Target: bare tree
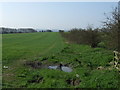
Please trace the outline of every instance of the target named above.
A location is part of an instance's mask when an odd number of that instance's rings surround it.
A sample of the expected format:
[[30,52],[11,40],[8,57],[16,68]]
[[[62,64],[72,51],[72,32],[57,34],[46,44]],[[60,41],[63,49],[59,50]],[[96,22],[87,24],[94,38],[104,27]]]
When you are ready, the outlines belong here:
[[106,42],[108,47],[111,48],[115,49],[119,51],[120,51],[120,44],[119,46],[120,42],[120,2],[118,3],[118,7],[116,7],[112,12],[110,17],[106,17],[106,21],[104,23],[103,21],[105,28],[106,32],[105,30],[106,34]]

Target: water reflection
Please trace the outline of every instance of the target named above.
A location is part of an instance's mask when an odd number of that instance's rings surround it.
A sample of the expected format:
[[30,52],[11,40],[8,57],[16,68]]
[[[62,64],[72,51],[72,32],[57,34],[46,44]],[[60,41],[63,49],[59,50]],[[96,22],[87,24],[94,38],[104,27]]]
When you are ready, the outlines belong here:
[[49,69],[57,69],[61,70],[65,72],[72,72],[72,69],[70,67],[64,66],[48,66]]

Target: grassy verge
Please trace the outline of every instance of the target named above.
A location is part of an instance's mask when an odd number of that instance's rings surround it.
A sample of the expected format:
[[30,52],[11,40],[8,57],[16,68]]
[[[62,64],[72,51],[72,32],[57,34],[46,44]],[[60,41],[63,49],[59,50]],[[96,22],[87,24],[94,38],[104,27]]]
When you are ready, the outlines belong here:
[[0,34],[0,90],[2,87],[2,34]]
[[[37,36],[35,35],[37,41],[33,40],[30,39],[29,43],[29,38],[24,45],[20,44],[19,43],[20,47],[16,46],[16,49],[21,47],[21,49],[26,51],[28,49],[22,48],[26,46],[27,44],[29,50],[31,49],[31,52],[24,54],[23,55],[24,59],[21,57],[16,58],[10,59],[11,63],[8,69],[3,69],[3,87],[6,88],[11,87],[16,88],[14,87],[27,88],[118,88],[119,81],[118,83],[119,74],[117,70],[112,66],[114,65],[109,63],[113,61],[113,53],[112,51],[101,48],[91,48],[90,46],[84,45],[70,44],[66,42],[66,44],[64,43],[58,33],[50,33],[46,35],[41,35],[44,33],[40,33],[42,38],[37,39]],[[25,63],[27,61],[36,61],[40,62],[44,65],[54,65],[62,63],[62,64],[72,68],[74,70],[71,72],[65,72],[58,70],[53,70],[45,68],[33,68],[29,66],[26,66]],[[40,57],[38,54],[34,59],[34,53],[38,51],[39,53],[40,49],[43,54],[40,53]],[[3,41],[4,45],[6,45],[3,49],[8,48],[6,43],[7,41]],[[35,48],[29,48],[35,45],[40,47]],[[4,60],[4,64],[8,63],[7,59],[5,62]],[[32,40],[33,41],[32,45],[29,44]],[[37,42],[42,42],[38,45]],[[39,48],[41,47],[45,47],[43,49]],[[8,38],[4,37],[3,40]],[[54,45],[53,42],[58,44]],[[4,53],[4,55],[2,56],[8,55]],[[14,57],[15,55],[17,55],[12,53]],[[19,39],[16,39],[16,43],[17,41]],[[23,41],[20,38],[21,42]],[[15,43],[14,41],[12,44]],[[11,37],[13,37],[12,34]],[[24,43],[25,43],[25,42],[23,39]],[[50,43],[49,44],[49,45],[46,44]],[[10,39],[7,40],[9,41]],[[12,46],[10,49],[11,50]]]

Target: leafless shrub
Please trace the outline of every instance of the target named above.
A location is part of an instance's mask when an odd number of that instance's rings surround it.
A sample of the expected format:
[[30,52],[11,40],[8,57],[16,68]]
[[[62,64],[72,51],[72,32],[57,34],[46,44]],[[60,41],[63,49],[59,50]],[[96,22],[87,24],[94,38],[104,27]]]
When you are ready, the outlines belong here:
[[104,32],[105,36],[104,34],[105,38],[104,37],[105,41],[105,42],[108,48],[113,49],[120,51],[120,10],[116,7],[112,12],[110,16],[111,17],[107,17],[106,15],[106,21],[102,22],[104,23],[104,30],[103,30],[105,33]]
[[97,29],[96,30],[92,30],[92,28],[88,28],[87,30],[83,29],[79,29],[75,28],[66,33],[62,33],[62,37],[63,36],[69,40],[70,41],[74,43],[81,44],[85,44],[89,45],[93,48],[97,47],[97,45],[100,41],[99,35]]

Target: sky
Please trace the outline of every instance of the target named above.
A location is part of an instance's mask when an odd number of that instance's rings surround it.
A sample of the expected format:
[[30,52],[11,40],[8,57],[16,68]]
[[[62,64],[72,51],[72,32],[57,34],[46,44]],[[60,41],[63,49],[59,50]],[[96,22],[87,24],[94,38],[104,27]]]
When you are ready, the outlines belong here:
[[0,5],[0,23],[0,27],[21,28],[25,28],[44,29],[61,29],[68,30],[74,28],[85,28],[89,25],[91,25],[95,28],[103,26],[102,25],[102,21],[106,20],[105,19],[105,17],[104,13],[110,14],[110,13],[113,9],[113,8],[117,6],[117,2],[1,2]]

